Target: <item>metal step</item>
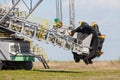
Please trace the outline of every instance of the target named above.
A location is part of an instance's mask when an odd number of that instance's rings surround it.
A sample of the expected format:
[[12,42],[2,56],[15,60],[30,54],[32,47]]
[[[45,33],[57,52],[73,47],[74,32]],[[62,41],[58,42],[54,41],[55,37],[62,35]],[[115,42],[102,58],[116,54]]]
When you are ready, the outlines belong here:
[[42,62],[43,65],[45,69],[49,69],[49,65],[47,63],[45,59],[42,55],[35,55],[36,58],[41,62]]

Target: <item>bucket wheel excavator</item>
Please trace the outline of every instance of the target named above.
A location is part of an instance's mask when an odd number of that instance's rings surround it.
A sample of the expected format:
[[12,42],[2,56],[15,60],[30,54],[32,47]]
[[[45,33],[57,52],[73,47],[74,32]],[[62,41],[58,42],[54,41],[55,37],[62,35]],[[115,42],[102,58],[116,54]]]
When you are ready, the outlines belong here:
[[[49,67],[46,61],[43,56],[35,54],[34,52],[31,52],[30,48],[30,44],[31,40],[43,41],[44,42],[53,44],[65,49],[66,50],[70,50],[71,52],[75,52],[79,54],[85,53],[89,54],[90,45],[92,36],[92,33],[83,40],[80,40],[76,38],[72,37],[67,33],[75,28],[75,20],[74,15],[75,17],[74,10],[74,0],[69,0],[69,6],[70,20],[70,24],[69,26],[65,26],[63,23],[62,16],[62,0],[56,0],[56,17],[55,22],[53,25],[49,25],[48,22],[45,22],[45,24],[39,23],[40,24],[30,21],[28,18],[32,13],[44,0],[37,0],[35,3],[34,0],[28,0],[29,4],[25,2],[27,1],[25,0],[9,0],[12,1],[12,7],[6,8],[2,6],[0,6],[0,69],[24,69],[28,70],[32,69],[33,64],[31,63],[36,60],[35,59],[35,58],[39,58],[37,59],[42,62],[43,65],[46,69],[49,68]],[[18,7],[17,7],[19,3],[21,3],[25,5],[28,10],[28,12],[24,11],[20,11]],[[75,41],[76,40],[78,41]]]

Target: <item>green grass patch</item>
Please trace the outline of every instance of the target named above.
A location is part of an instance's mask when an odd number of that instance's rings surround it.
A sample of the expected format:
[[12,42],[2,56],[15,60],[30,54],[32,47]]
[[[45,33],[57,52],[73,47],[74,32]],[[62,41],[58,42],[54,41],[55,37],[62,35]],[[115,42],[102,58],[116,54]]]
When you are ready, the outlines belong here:
[[1,71],[0,72],[0,80],[120,80],[120,70],[94,70],[90,71],[74,70],[29,70],[31,71],[23,70],[3,70]]

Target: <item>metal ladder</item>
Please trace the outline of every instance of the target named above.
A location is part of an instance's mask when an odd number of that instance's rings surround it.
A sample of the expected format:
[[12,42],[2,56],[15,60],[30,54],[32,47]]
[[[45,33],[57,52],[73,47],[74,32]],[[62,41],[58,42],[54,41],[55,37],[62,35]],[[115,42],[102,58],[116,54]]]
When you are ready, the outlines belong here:
[[37,59],[42,63],[45,69],[49,69],[49,65],[48,65],[46,60],[47,58],[46,54],[45,53],[44,48],[39,46],[40,45],[36,45],[32,47],[31,46],[31,50],[33,54],[34,57],[35,55],[36,59]]
[[44,55],[36,55],[35,57],[41,62],[42,62],[43,65],[45,69],[49,69],[49,66],[47,62],[43,56]]

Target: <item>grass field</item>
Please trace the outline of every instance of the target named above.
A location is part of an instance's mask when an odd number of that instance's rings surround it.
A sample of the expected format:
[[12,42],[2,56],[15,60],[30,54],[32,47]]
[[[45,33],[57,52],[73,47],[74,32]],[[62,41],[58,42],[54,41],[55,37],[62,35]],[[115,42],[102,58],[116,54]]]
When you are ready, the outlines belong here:
[[120,80],[120,62],[115,62],[112,61],[108,62],[96,62],[92,65],[86,65],[83,63],[77,63],[79,64],[72,62],[49,62],[49,66],[50,64],[51,69],[49,69],[45,70],[40,63],[34,63],[34,67],[33,69],[29,71],[25,70],[4,70],[0,71],[0,80]]

